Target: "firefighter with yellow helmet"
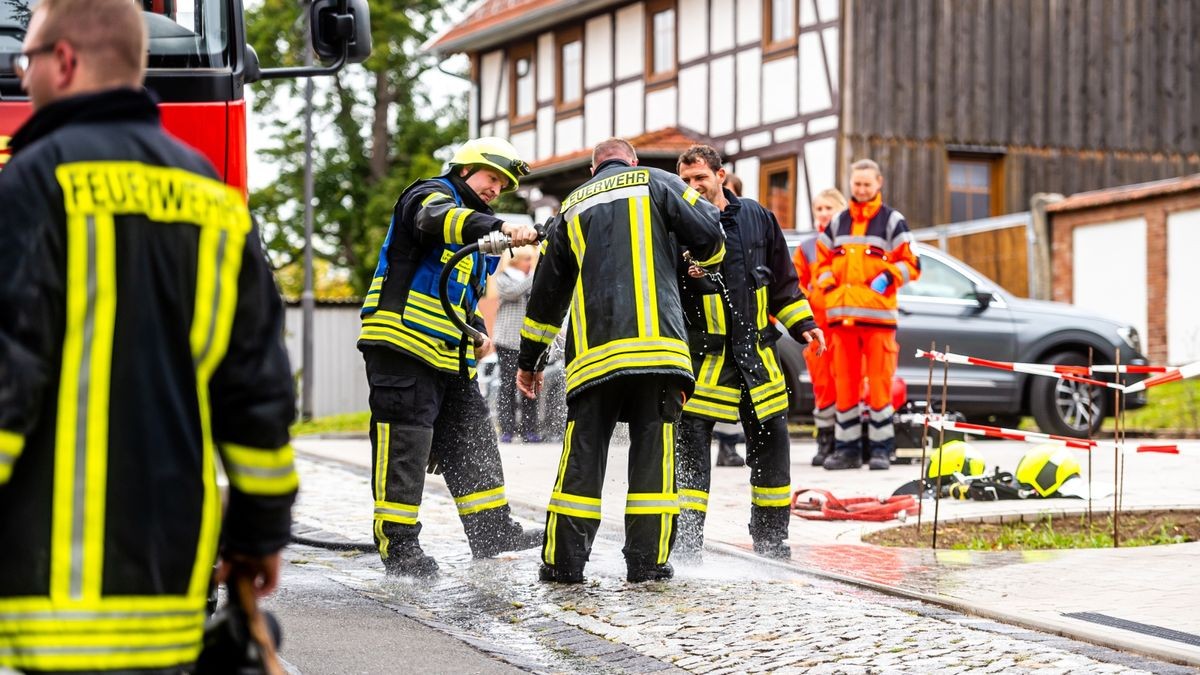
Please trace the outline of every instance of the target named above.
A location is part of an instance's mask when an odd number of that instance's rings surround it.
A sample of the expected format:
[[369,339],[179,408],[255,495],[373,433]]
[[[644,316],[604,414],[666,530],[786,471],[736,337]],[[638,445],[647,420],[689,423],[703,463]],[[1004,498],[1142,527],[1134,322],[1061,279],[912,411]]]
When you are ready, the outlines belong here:
[[[539,546],[541,533],[524,531],[512,518],[505,494],[501,458],[488,410],[475,380],[475,365],[491,342],[473,346],[442,309],[438,284],[443,265],[458,249],[496,230],[510,237],[515,247],[536,243],[537,233],[533,226],[508,223],[496,217],[488,205],[502,193],[513,191],[529,169],[506,139],[487,137],[469,140],[457,150],[443,175],[414,182],[399,196],[362,311],[362,328],[357,345],[364,356],[370,393],[375,542],[387,573],[421,577],[436,575],[437,563],[424,553],[418,541],[421,525],[418,516],[426,471],[443,474],[457,506],[473,554],[478,557]],[[477,306],[497,259],[477,252],[457,263],[448,284],[451,305],[474,327],[485,330]]]

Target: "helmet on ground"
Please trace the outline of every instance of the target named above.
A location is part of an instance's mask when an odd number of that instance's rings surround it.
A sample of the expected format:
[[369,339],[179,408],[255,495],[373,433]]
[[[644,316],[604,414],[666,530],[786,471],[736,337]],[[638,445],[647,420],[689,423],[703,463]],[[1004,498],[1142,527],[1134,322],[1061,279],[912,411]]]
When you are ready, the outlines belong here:
[[1049,497],[1055,494],[1068,479],[1080,475],[1080,465],[1068,448],[1055,444],[1042,444],[1032,449],[1023,456],[1019,462],[1015,473],[1016,481],[1036,491],[1040,497]]
[[983,476],[986,471],[986,462],[981,453],[965,442],[960,440],[953,440],[945,443],[931,455],[925,478],[935,479],[939,476],[948,477],[956,473],[966,476]]
[[495,169],[508,179],[508,185],[502,192],[509,192],[518,188],[519,178],[529,174],[529,167],[519,156],[516,150],[508,141],[498,137],[482,137],[469,140],[458,148],[449,163],[451,168],[462,166],[485,166]]

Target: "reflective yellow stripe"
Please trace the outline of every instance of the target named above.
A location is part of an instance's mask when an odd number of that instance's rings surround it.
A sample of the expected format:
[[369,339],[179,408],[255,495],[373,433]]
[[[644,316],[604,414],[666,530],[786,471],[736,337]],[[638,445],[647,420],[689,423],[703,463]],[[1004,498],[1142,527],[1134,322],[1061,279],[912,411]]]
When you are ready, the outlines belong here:
[[797,323],[813,316],[809,303],[805,300],[799,300],[786,306],[776,313],[776,318],[787,327],[790,327]]
[[[577,276],[575,284],[574,298],[571,306],[571,333],[574,339],[575,354],[582,354],[588,350],[586,307],[582,273]],[[586,240],[583,235],[580,221],[578,217],[574,217],[568,223],[568,238],[575,256],[577,269],[581,271],[586,250]]]
[[690,372],[692,366],[686,343],[681,340],[661,336],[655,339],[627,338],[610,341],[602,346],[577,355],[567,368],[567,384],[568,390],[619,369],[660,368],[676,368]]
[[589,519],[601,520],[601,499],[574,495],[555,490],[552,494],[548,509],[551,513],[555,513]]
[[702,296],[704,317],[706,325],[706,331],[711,334],[725,335],[726,331],[726,319],[723,302],[719,294],[707,294]]
[[231,483],[235,488],[246,494],[271,496],[289,494],[298,488],[299,481],[294,464],[294,450],[289,444],[276,449],[261,449],[225,443],[221,447],[225,468]]
[[756,289],[755,293],[756,299],[756,325],[760,330],[766,327],[768,322],[767,305],[767,287],[763,286]]
[[[373,515],[377,528],[382,529],[378,526],[383,522],[391,522],[408,525],[414,525],[418,523],[419,505],[414,505],[376,500],[374,504],[374,511]],[[387,552],[381,549],[381,553]]]
[[544,344],[551,344],[559,331],[559,327],[548,324],[538,323],[527,317],[523,321],[521,336],[530,340]]
[[386,494],[386,481],[390,452],[390,423],[376,422],[376,447],[374,479],[374,494],[377,500],[384,499]]
[[696,261],[696,264],[704,267],[708,267],[719,263],[723,260],[726,250],[723,240],[715,254],[709,258]]
[[7,483],[11,476],[12,469],[24,446],[24,437],[9,431],[0,430],[0,485]]
[[751,497],[752,504],[762,507],[786,507],[790,505],[791,485],[784,485],[775,487],[752,486]]
[[443,232],[444,242],[448,244],[463,244],[463,229],[466,218],[473,212],[469,209],[461,208],[453,208],[448,210],[444,218]]
[[439,199],[451,200],[451,196],[440,192],[433,192],[424,198],[421,203],[422,207],[428,206],[432,202]]
[[685,190],[682,196],[685,201],[690,205],[694,206],[700,196],[699,192],[689,186]]
[[639,337],[655,337],[659,335],[658,314],[655,277],[652,224],[651,220],[649,196],[629,198],[630,235],[632,259],[633,289]]
[[[364,318],[359,340],[369,342],[385,342],[393,345],[423,361],[432,367],[452,373],[459,373],[458,350],[443,341],[415,330],[403,324],[400,315],[386,310],[381,310]],[[474,360],[470,350],[468,350],[468,366],[474,366]]]
[[678,514],[679,504],[678,495],[676,491],[675,466],[675,443],[674,424],[668,422],[663,424],[662,434],[663,450],[663,472],[662,491],[674,501],[674,511],[660,514],[660,536],[658,548],[657,564],[665,564],[669,558],[671,537],[674,520],[672,516]]
[[503,486],[492,489],[478,492],[455,498],[455,502],[460,516],[467,515],[504,506],[508,504]]
[[709,493],[704,491],[691,489],[679,489],[679,495],[680,509],[688,509],[697,511],[706,512],[709,497]]
[[674,493],[628,493],[625,514],[630,515],[644,515],[677,514],[679,510],[678,496]]
[[[561,492],[563,485],[573,440],[574,420],[568,420],[564,435],[563,448],[560,458],[554,489],[554,493]],[[556,547],[557,513],[548,510],[545,547],[543,553],[543,560],[549,564],[555,564]]]
[[731,406],[698,398],[693,396],[685,403],[684,412],[712,419],[735,422],[740,418],[737,406]]

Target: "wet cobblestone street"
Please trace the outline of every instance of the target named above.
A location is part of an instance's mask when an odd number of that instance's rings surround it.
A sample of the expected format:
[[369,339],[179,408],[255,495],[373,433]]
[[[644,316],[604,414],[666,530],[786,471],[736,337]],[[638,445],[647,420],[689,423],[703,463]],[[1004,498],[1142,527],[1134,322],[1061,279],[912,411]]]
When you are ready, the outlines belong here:
[[[472,561],[453,504],[439,478],[432,477],[421,510],[423,547],[442,565],[442,575],[432,583],[385,577],[377,558],[293,545],[285,554],[291,566],[317,572],[408,617],[437,628],[519,668],[539,672],[610,673],[666,672],[885,673],[969,672],[990,673],[1179,673],[1195,671],[1138,656],[980,618],[803,574],[791,568],[741,556],[707,553],[703,566],[678,569],[673,581],[642,584],[625,583],[618,525],[603,526],[582,586],[547,585],[536,581],[537,551],[526,551],[489,560]],[[371,502],[367,474],[360,468],[300,458],[303,491],[297,511],[297,531],[312,536],[369,542]],[[541,512],[517,510],[526,527],[539,527]]]

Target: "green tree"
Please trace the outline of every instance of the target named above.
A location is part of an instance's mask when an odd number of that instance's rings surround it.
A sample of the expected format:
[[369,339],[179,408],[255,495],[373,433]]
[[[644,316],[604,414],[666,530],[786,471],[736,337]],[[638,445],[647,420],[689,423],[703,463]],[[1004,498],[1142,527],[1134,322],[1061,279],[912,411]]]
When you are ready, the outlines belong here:
[[[420,49],[438,22],[445,22],[445,4],[439,0],[409,0],[399,3],[371,3],[373,53],[363,64],[347,67],[334,77],[315,78],[314,117],[317,144],[314,153],[314,255],[350,272],[349,284],[358,295],[366,293],[397,196],[412,181],[440,173],[443,163],[434,153],[465,138],[466,96],[435,111],[419,77],[437,63]],[[250,207],[261,225],[268,252],[277,270],[301,260],[303,248],[303,79],[256,82],[254,108],[262,128],[249,133],[269,133],[277,143],[265,153],[279,171],[278,180],[251,193]],[[303,49],[308,49],[300,8],[294,0],[267,0],[247,14],[248,40],[265,66],[294,66],[303,64]]]

